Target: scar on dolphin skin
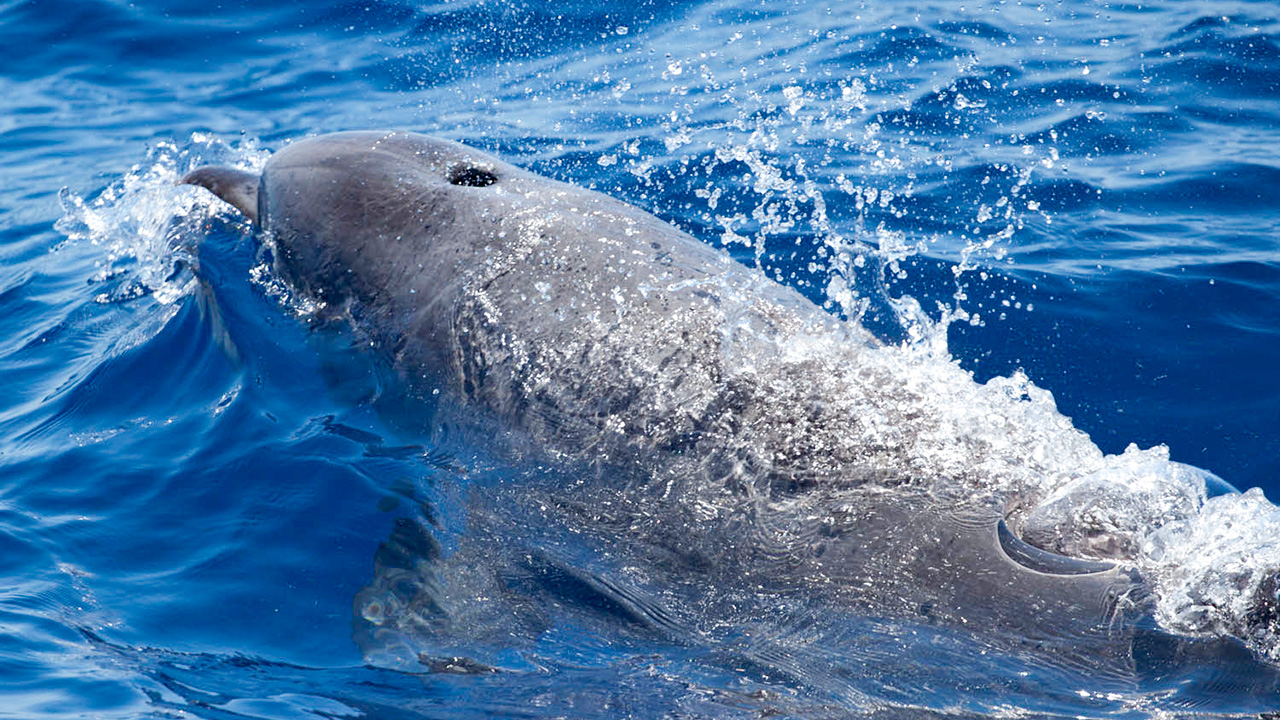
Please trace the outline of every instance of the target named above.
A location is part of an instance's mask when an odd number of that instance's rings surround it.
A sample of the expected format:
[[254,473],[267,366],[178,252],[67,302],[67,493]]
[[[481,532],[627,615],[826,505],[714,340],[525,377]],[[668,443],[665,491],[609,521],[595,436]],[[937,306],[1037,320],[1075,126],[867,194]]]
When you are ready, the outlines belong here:
[[[747,582],[767,593],[800,585],[869,615],[927,615],[928,621],[1034,639],[1050,653],[1086,656],[1119,673],[1133,673],[1161,637],[1174,657],[1208,656],[1211,648],[1244,647],[1234,638],[1199,640],[1152,632],[1151,586],[1135,572],[1109,562],[1059,555],[1025,543],[1006,522],[1003,509],[1019,505],[986,472],[1017,474],[1026,468],[974,460],[974,474],[955,479],[944,461],[956,454],[951,446],[929,467],[930,442],[963,443],[964,437],[931,440],[932,404],[901,382],[899,365],[882,360],[884,345],[855,322],[842,322],[799,294],[643,211],[611,197],[545,178],[455,142],[405,132],[363,131],[319,136],[288,145],[271,157],[260,176],[223,168],[198,168],[183,181],[209,189],[273,236],[277,273],[298,291],[318,301],[352,303],[361,310],[353,316],[419,396],[433,398],[428,427],[450,427],[506,458],[562,464],[595,481],[538,490],[567,500],[556,521],[624,534],[635,555],[667,568],[674,553],[697,558],[703,592]],[[948,365],[956,393],[977,387],[971,377]],[[1088,442],[1067,429],[1068,459]],[[860,424],[867,413],[879,413],[878,425]],[[954,502],[968,495],[984,496],[983,502]],[[422,604],[448,605],[435,595]],[[1042,442],[1031,428],[1025,442]]]

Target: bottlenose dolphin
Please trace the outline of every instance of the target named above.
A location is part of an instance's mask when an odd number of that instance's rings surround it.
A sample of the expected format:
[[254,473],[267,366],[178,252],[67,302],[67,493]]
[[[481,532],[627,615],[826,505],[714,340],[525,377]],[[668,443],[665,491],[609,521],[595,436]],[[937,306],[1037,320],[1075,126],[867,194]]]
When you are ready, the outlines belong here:
[[[904,385],[893,364],[870,359],[885,347],[857,323],[841,321],[799,294],[639,209],[602,194],[541,177],[459,143],[403,132],[346,132],[294,142],[272,155],[260,177],[224,168],[197,168],[183,182],[208,188],[262,227],[273,249],[277,272],[300,293],[351,321],[386,358],[422,404],[426,431],[468,434],[509,462],[571,469],[537,485],[538,497],[566,500],[558,520],[623,534],[632,552],[670,570],[694,567],[704,585],[736,582],[768,592],[807,588],[870,614],[920,618],[957,627],[991,628],[1053,651],[1097,656],[1117,672],[1132,671],[1146,613],[1146,585],[1136,573],[1113,564],[1052,554],[1024,543],[1003,521],[1019,500],[979,488],[982,473],[998,473],[973,454],[975,470],[928,457],[921,438],[942,424],[926,412],[931,399]],[[967,374],[943,367],[972,386]]]

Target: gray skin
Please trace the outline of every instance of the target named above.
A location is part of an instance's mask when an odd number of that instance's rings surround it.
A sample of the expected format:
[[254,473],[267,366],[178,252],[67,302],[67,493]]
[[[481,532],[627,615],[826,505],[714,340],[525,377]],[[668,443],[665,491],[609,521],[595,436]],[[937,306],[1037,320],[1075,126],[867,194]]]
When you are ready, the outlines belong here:
[[[457,143],[400,132],[350,132],[312,138],[287,146],[270,158],[260,179],[221,167],[196,169],[184,182],[207,187],[259,224],[274,244],[277,270],[297,291],[351,320],[379,348],[422,403],[425,431],[482,445],[511,465],[569,468],[564,486],[531,480],[531,490],[561,522],[623,537],[627,551],[670,581],[693,572],[704,595],[721,583],[785,594],[799,588],[866,613],[976,628],[1033,643],[1060,657],[1083,657],[1116,673],[1132,672],[1145,592],[1141,579],[1112,565],[1054,555],[1024,544],[1002,526],[1006,498],[959,500],[934,478],[916,477],[901,448],[849,439],[853,419],[830,407],[817,379],[836,365],[788,357],[788,348],[819,339],[836,347],[831,364],[852,363],[878,343],[858,325],[838,321],[805,298],[644,212],[604,195],[546,179]],[[867,388],[890,394],[896,378],[868,371]]]

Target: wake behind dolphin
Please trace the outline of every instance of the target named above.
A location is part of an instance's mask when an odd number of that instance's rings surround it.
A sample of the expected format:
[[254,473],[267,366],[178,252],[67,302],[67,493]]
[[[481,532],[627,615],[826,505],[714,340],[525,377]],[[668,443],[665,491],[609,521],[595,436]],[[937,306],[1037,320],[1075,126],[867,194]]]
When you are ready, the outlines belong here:
[[[590,533],[636,568],[634,577],[686,588],[673,602],[731,613],[734,603],[721,588],[754,588],[759,611],[772,599],[798,591],[868,616],[914,619],[985,632],[1122,677],[1165,655],[1238,657],[1275,650],[1275,583],[1244,582],[1241,606],[1199,629],[1207,640],[1186,642],[1157,627],[1164,575],[1148,576],[1142,553],[1154,531],[1188,522],[1210,501],[1205,474],[1146,452],[1109,459],[1057,412],[1049,396],[1020,377],[978,384],[955,364],[910,347],[883,344],[856,323],[838,320],[798,294],[648,214],[601,194],[546,179],[456,143],[403,132],[351,132],[304,140],[275,153],[259,178],[221,168],[196,169],[185,181],[208,188],[258,223],[271,241],[279,274],[327,313],[346,317],[383,353],[421,405],[424,433],[463,435],[506,464],[535,468],[525,489],[495,491],[524,499],[552,524]],[[449,591],[424,579],[415,590],[366,591],[358,609],[370,632],[450,632]],[[678,606],[661,609],[618,584],[582,574],[579,581],[645,625],[691,628]],[[1160,478],[1148,499],[1114,475],[1137,466]],[[520,522],[509,509],[474,513],[476,525]],[[1114,508],[1128,521],[1079,525]],[[1090,493],[1113,493],[1106,509],[1089,504]],[[1275,691],[1274,674],[1264,671],[1257,687]],[[550,559],[517,571],[540,577]]]

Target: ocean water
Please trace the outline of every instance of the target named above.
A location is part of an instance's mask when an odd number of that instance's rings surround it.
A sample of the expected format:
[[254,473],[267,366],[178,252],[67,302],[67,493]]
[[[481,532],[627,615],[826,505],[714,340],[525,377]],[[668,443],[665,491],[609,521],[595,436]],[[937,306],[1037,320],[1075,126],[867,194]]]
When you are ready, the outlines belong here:
[[[441,3],[0,1],[0,588],[0,718],[873,717],[1271,717],[1279,711],[1277,620],[1236,608],[1280,568],[1280,379],[1280,10],[1268,2],[1084,2],[817,3],[794,0],[599,3],[468,0]],[[1064,416],[1111,459],[1095,461],[1133,483],[1164,459],[1205,469],[1243,492],[1216,496],[1149,560],[1167,571],[1162,632],[1241,641],[1138,677],[1114,678],[1073,663],[1047,663],[945,628],[849,613],[836,617],[801,592],[754,618],[682,616],[697,638],[638,632],[625,607],[591,580],[601,541],[529,522],[492,539],[492,555],[555,546],[561,563],[532,572],[524,617],[493,617],[480,595],[468,602],[489,634],[432,655],[362,637],[362,594],[405,555],[424,560],[459,552],[478,493],[495,486],[491,518],[521,517],[516,473],[461,474],[404,419],[413,407],[387,408],[385,368],[343,334],[314,329],[304,304],[273,274],[249,225],[202,190],[174,184],[188,169],[210,162],[259,169],[274,150],[310,135],[359,128],[401,128],[463,141],[548,176],[596,189],[650,211],[937,367],[1035,399],[1025,425],[1046,430]],[[678,607],[678,589],[645,589]]]

